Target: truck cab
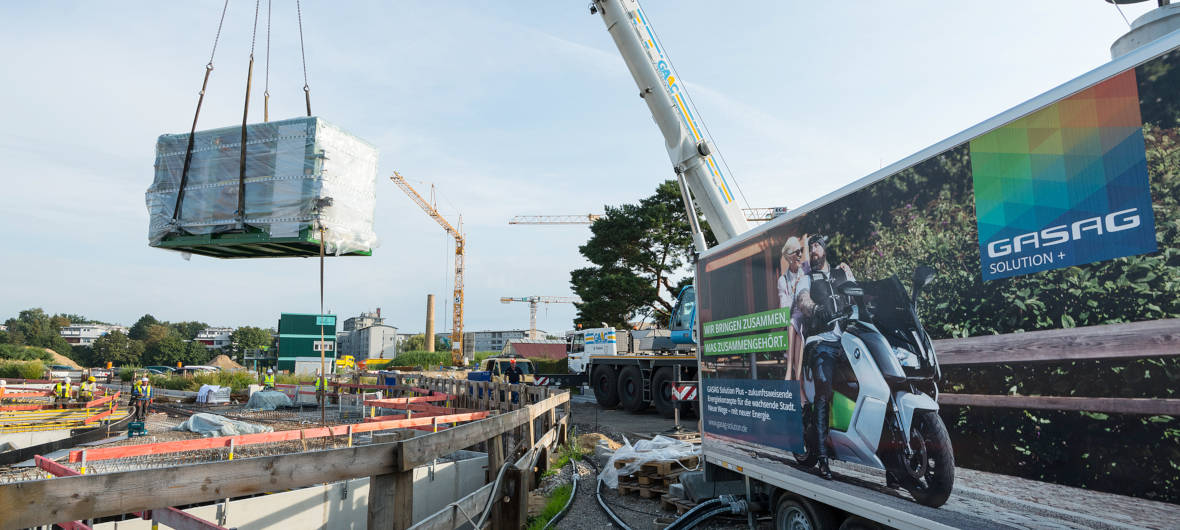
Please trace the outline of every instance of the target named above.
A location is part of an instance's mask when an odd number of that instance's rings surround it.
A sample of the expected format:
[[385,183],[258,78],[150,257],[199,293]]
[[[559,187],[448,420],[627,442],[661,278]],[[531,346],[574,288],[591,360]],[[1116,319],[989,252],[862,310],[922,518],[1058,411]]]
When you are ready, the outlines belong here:
[[527,358],[517,356],[501,355],[484,359],[480,364],[479,369],[468,373],[468,379],[475,381],[508,382],[506,374],[508,369],[514,360],[522,372],[521,383],[532,384],[534,380],[535,368]]
[[693,285],[683,287],[678,296],[677,302],[670,319],[669,325],[671,341],[675,344],[696,344],[695,330],[696,314],[696,302],[695,289]]
[[604,327],[605,328],[582,329],[571,331],[566,334],[568,364],[568,369],[570,373],[578,374],[585,373],[591,356],[606,355],[618,355],[618,348],[617,333],[614,327]]

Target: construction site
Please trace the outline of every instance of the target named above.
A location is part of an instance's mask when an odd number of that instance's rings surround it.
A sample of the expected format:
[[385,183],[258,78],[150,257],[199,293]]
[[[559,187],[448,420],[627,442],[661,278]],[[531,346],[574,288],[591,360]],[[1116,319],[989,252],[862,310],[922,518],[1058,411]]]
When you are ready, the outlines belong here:
[[[18,315],[0,324],[0,529],[659,529],[1180,529],[1180,110],[1180,7],[1169,0],[1054,0],[1047,6],[814,6],[823,16],[767,1],[743,12],[721,5],[591,0],[585,6],[371,5],[334,9],[298,1],[226,2],[162,6],[158,28],[94,4],[5,6],[21,46],[0,98],[16,102],[16,133],[0,135],[21,171],[40,174],[0,203],[17,220],[0,307]],[[91,101],[77,140],[36,141],[61,100],[72,110],[82,77],[102,78],[103,105]],[[703,114],[715,115],[746,161],[727,162]],[[46,60],[69,75],[36,95],[21,82],[41,77]],[[53,18],[70,51],[30,27]],[[683,50],[694,70],[682,76],[668,50]],[[122,146],[155,138],[155,159]],[[318,55],[325,79],[312,90],[308,63]],[[136,173],[133,180],[98,183],[103,173]],[[565,11],[582,11],[581,24],[565,23]],[[985,76],[957,78],[968,63]],[[652,19],[669,19],[667,40]],[[237,71],[222,85],[223,61]]]

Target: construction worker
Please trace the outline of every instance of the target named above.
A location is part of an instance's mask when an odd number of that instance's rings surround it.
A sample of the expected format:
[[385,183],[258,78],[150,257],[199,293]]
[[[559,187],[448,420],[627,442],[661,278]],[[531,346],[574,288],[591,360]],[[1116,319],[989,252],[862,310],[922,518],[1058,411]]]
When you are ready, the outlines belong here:
[[133,386],[131,394],[132,404],[135,408],[135,418],[139,421],[143,421],[146,417],[147,410],[153,396],[149,378],[145,376]]
[[264,390],[275,390],[275,379],[273,369],[268,368],[265,375],[263,379],[263,384]]
[[71,395],[71,380],[68,376],[57,382],[53,388],[53,394],[55,398],[55,402],[59,404],[65,404],[69,402]]
[[7,383],[6,380],[0,380],[0,402],[2,402],[3,401],[6,390]]
[[79,399],[83,401],[90,401],[94,398],[94,394],[97,387],[95,376],[90,376],[80,384],[79,395]]
[[316,373],[315,388],[317,402],[321,408],[324,406],[326,390],[326,379],[318,369]]

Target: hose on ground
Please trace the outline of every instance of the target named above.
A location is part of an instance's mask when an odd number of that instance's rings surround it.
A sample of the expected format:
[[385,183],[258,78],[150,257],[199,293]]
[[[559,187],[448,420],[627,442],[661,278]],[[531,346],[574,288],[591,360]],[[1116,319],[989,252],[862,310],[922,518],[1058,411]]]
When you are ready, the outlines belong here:
[[558,513],[554,515],[544,527],[543,530],[547,530],[557,523],[567,514],[573,503],[576,497],[579,479],[577,464],[576,460],[571,458],[570,463],[572,472],[571,476],[572,488],[569,498],[563,508]]
[[601,492],[602,480],[599,478],[600,472],[598,465],[594,463],[592,458],[587,458],[587,462],[595,469],[596,487],[595,495],[598,503],[604,514],[610,518],[613,524],[623,530],[633,530],[627,524],[623,522],[613,510],[611,510],[603,498]]
[[723,495],[718,498],[708,500],[699,504],[665,527],[665,530],[685,530],[693,528],[697,525],[715,516],[727,513],[738,514],[744,514],[748,508],[747,502],[730,495]]
[[506,471],[513,463],[509,461],[502,465],[493,484],[491,493],[478,521],[473,527],[477,529],[482,528],[486,520],[490,514],[493,506],[498,499],[499,493],[504,475]]

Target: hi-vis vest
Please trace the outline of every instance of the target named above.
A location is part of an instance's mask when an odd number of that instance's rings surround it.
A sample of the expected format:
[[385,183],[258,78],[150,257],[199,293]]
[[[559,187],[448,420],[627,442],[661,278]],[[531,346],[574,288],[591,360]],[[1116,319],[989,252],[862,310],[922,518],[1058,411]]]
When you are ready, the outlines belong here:
[[269,374],[264,377],[264,386],[273,387],[275,383],[275,379],[273,375]]
[[133,388],[132,395],[138,399],[142,400],[146,400],[150,398],[151,392],[151,388],[150,384],[145,386],[138,382]]
[[55,383],[54,392],[55,396],[63,398],[68,398],[70,391],[70,386],[61,382]]
[[80,386],[80,391],[84,393],[93,393],[96,387],[96,383],[87,382],[83,382]]
[[317,391],[326,389],[325,388],[325,383],[324,378],[320,377],[316,379],[315,384],[315,388]]

